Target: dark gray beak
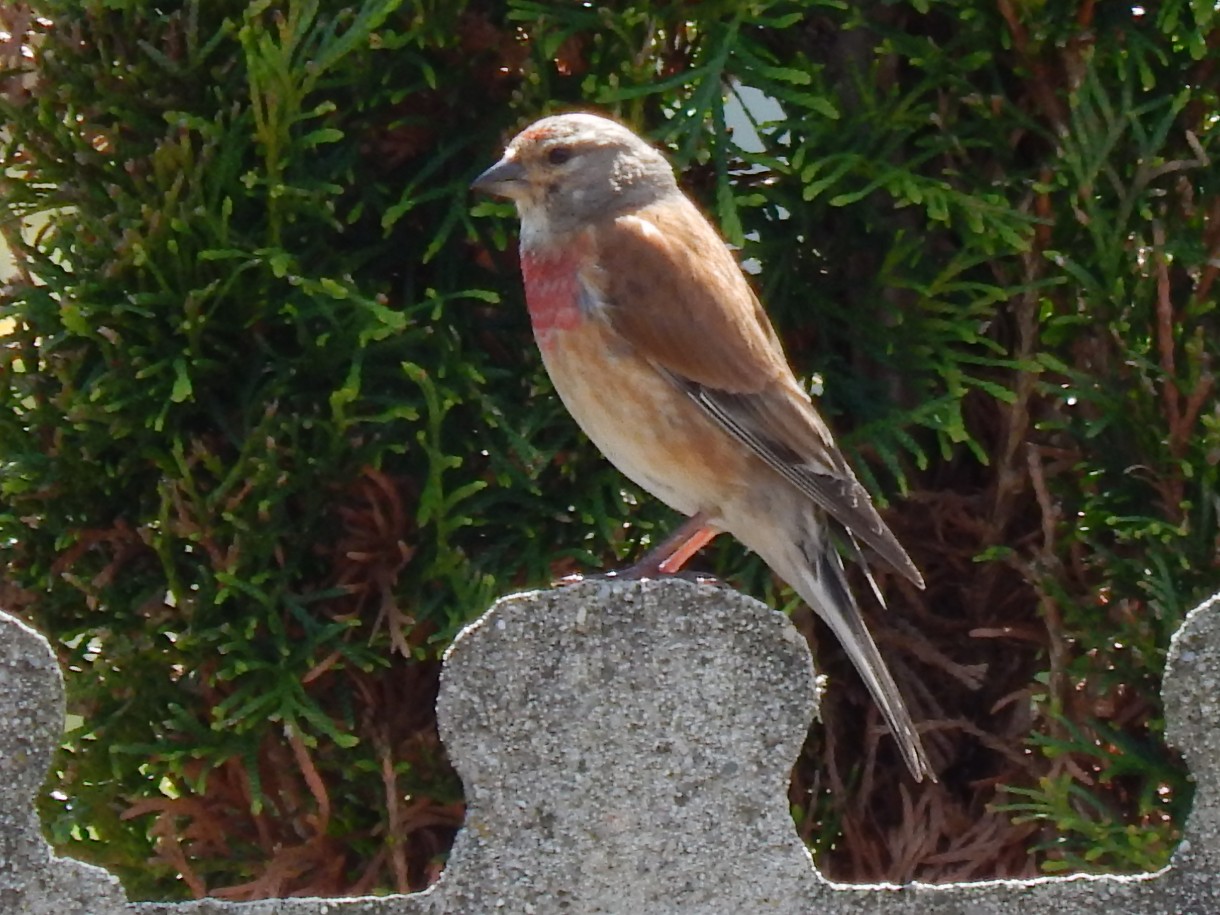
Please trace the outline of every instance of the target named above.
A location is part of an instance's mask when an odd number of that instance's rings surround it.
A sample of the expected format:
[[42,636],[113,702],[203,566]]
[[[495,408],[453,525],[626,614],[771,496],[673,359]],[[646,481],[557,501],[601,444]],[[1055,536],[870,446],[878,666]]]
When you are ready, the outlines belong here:
[[525,170],[520,164],[511,159],[502,159],[476,178],[470,186],[472,190],[484,192],[504,197],[513,197],[512,189],[514,185],[523,181],[525,177]]

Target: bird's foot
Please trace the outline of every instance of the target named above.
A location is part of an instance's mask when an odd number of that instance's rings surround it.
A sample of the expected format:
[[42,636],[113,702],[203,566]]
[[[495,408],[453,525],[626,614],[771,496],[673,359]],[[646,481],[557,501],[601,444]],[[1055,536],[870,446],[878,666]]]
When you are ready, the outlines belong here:
[[645,567],[640,563],[621,570],[590,574],[572,573],[552,582],[552,587],[564,587],[587,581],[632,581],[678,579],[702,585],[724,585],[723,581],[711,574],[691,571],[667,572],[655,567]]
[[708,517],[701,512],[690,518],[673,533],[634,564],[624,569],[586,576],[578,574],[568,575],[553,584],[562,586],[585,580],[607,579],[626,580],[647,580],[677,577],[698,583],[720,583],[717,578],[699,573],[685,573],[680,571],[684,564],[716,535],[717,530],[707,525]]

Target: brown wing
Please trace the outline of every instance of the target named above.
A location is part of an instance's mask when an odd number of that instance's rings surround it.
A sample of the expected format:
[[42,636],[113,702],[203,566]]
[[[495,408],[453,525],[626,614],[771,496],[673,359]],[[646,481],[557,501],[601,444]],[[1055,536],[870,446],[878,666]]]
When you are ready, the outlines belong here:
[[922,576],[878,513],[788,366],[774,330],[728,249],[708,223],[685,198],[679,197],[600,224],[593,232],[598,248],[600,297],[607,303],[606,316],[618,334],[623,337],[718,423],[810,498],[898,572],[922,587]]
[[612,306],[607,313],[615,329],[658,365],[687,380],[719,390],[738,392],[758,392],[789,370],[774,330],[725,244],[690,202],[681,196],[598,225],[593,234],[601,267],[602,295]]

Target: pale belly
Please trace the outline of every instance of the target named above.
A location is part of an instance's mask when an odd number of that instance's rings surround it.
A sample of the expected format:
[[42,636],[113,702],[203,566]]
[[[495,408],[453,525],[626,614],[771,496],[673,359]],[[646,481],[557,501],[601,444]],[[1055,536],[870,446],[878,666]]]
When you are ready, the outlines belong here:
[[713,523],[723,519],[731,503],[742,497],[750,459],[743,446],[739,445],[645,361],[634,356],[597,321],[588,319],[575,328],[551,328],[538,338],[545,366],[566,408],[599,450],[628,478],[676,510],[689,516],[704,511]]

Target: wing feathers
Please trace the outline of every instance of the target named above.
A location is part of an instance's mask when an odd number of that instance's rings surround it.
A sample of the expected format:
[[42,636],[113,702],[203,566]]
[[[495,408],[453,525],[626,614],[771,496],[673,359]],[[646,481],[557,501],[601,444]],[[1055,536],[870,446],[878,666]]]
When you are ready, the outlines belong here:
[[876,510],[867,492],[855,477],[842,454],[829,438],[822,439],[819,428],[800,429],[801,422],[808,423],[805,413],[784,405],[787,399],[780,393],[770,392],[754,395],[739,395],[711,389],[674,379],[705,412],[846,528],[849,533],[870,547],[885,563],[921,588],[924,584],[921,574]]
[[616,331],[653,362],[679,376],[719,390],[742,392],[761,390],[787,368],[777,337],[728,249],[690,202],[677,194],[662,206],[649,207],[599,225],[593,232],[602,269],[599,275],[608,318]]

